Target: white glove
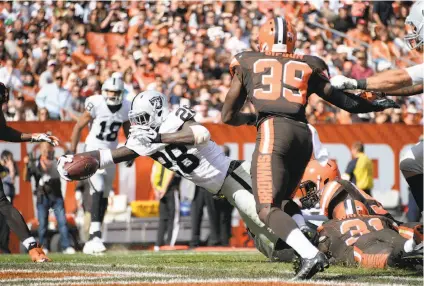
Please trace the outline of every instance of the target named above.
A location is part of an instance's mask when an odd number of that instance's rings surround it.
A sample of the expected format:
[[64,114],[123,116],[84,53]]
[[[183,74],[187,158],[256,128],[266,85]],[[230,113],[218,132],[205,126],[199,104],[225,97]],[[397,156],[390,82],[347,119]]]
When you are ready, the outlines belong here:
[[331,85],[337,89],[344,90],[348,89],[351,90],[356,89],[358,88],[358,84],[357,80],[350,78],[348,78],[342,75],[338,75],[336,76],[335,76],[330,79]]
[[43,133],[33,133],[31,138],[31,142],[46,142],[52,145],[53,146],[58,146],[59,142],[59,140],[57,137],[53,136]]
[[159,143],[161,142],[160,138],[160,134],[155,130],[152,128],[148,126],[142,125],[132,125],[130,128],[130,134],[135,138],[145,145],[149,145],[153,143]]
[[73,160],[74,155],[62,155],[58,160],[57,165],[57,169],[62,179],[66,180],[67,181],[72,181],[68,176],[68,174],[66,170],[64,168],[65,163],[72,162]]

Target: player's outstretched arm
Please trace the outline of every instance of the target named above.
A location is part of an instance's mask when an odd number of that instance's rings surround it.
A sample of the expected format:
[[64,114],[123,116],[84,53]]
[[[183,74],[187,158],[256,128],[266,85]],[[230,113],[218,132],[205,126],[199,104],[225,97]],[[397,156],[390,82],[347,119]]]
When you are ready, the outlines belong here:
[[409,96],[416,95],[424,93],[424,89],[423,84],[417,84],[415,85],[409,86],[395,90],[387,92],[386,95],[389,96]]
[[82,130],[85,128],[92,119],[91,115],[88,111],[84,111],[84,112],[79,119],[75,125],[71,136],[71,145],[70,150],[72,153],[76,153],[77,145],[80,139]]
[[360,80],[351,79],[341,75],[336,76],[331,79],[331,83],[333,87],[344,90],[347,89],[358,89],[376,91],[387,92],[391,94],[392,92],[396,93],[392,95],[400,95],[405,96],[419,94],[423,92],[422,85],[420,90],[416,87],[406,90],[403,88],[409,88],[413,84],[413,80],[407,70],[403,69],[398,69],[394,70],[391,70],[377,74],[366,79]]
[[[110,165],[119,163],[135,159],[139,156],[137,153],[130,149],[125,146],[120,147],[120,148],[112,150],[108,149],[104,149],[86,152],[78,154],[81,157],[91,157],[96,159],[98,163],[97,169],[102,169]],[[59,158],[57,164],[57,169],[61,177],[68,181],[72,180],[68,177],[68,173],[65,169],[65,164],[68,163],[73,162],[74,158],[74,155],[64,155]],[[86,175],[81,173],[81,177],[82,176]]]
[[320,97],[329,102],[340,108],[345,110],[351,113],[366,113],[370,112],[381,111],[390,108],[397,108],[401,107],[393,101],[389,99],[385,98],[380,98],[372,101],[368,101],[368,100],[354,94],[344,92],[335,88],[328,82],[324,82],[321,84],[321,88],[318,88],[317,93]]
[[238,77],[234,76],[229,90],[226,96],[223,108],[221,113],[222,121],[223,123],[236,126],[247,124],[254,124],[256,121],[256,114],[250,113],[241,113],[240,111],[243,106],[245,102],[247,97],[247,93]]
[[11,142],[47,142],[56,147],[59,143],[59,139],[54,136],[49,135],[42,133],[23,133],[11,127],[7,126],[6,121],[2,112],[0,112],[0,140]]

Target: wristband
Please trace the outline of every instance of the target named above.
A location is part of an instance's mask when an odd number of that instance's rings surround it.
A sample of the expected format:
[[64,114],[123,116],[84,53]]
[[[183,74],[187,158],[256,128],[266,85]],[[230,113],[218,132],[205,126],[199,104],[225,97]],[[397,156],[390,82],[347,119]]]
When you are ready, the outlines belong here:
[[100,156],[99,169],[103,169],[108,166],[114,164],[113,159],[112,153],[110,149],[101,149],[99,150]]
[[362,80],[357,80],[357,88],[362,90],[366,90],[367,86],[367,84],[366,79],[360,79]]

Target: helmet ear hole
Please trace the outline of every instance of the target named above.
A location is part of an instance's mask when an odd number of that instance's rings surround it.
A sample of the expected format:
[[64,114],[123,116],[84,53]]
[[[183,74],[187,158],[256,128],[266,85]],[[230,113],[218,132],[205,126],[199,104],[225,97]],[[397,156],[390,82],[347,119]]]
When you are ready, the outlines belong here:
[[161,110],[158,112],[158,116],[161,116],[162,112],[162,110]]
[[329,178],[328,178],[324,181],[324,185],[328,183],[329,182]]

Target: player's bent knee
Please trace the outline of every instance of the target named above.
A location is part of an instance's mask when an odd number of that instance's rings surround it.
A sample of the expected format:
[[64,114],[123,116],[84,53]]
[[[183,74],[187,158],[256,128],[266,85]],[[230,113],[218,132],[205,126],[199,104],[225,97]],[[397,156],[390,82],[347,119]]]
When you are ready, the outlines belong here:
[[261,221],[267,225],[268,225],[269,218],[272,212],[279,210],[282,210],[276,207],[271,207],[271,205],[268,205],[263,207],[259,210],[258,215]]

